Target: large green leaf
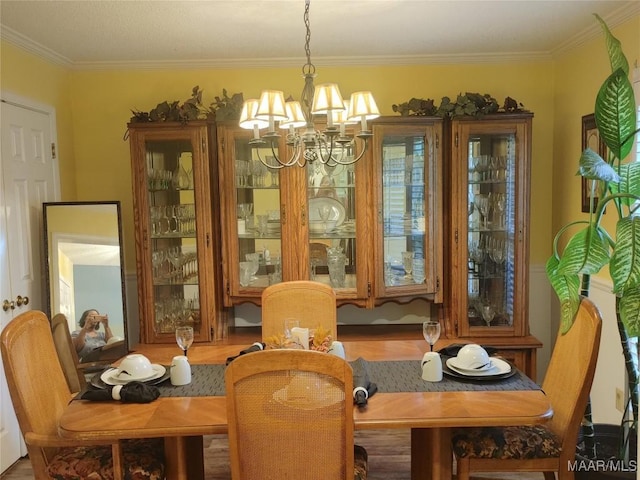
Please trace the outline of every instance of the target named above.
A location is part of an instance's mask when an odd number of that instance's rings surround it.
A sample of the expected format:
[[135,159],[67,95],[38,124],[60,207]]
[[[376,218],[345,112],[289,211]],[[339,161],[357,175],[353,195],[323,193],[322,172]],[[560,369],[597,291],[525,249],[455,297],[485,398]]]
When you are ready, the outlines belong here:
[[570,239],[563,252],[558,266],[559,274],[566,275],[595,274],[610,260],[609,247],[606,237],[601,231],[597,225],[593,224],[578,232]]
[[557,256],[551,256],[546,263],[546,270],[547,276],[560,302],[561,322],[560,329],[563,334],[567,332],[573,324],[577,312],[580,304],[579,287],[580,289],[580,279],[579,275],[566,275],[560,274],[558,268],[559,262]]
[[636,126],[636,109],[633,88],[627,76],[622,69],[618,68],[606,80],[598,92],[595,105],[595,120],[602,139],[611,152],[620,160],[624,160],[631,151],[633,144],[633,137]]
[[636,198],[625,197],[620,199],[623,204],[630,206],[638,200],[640,200],[640,162],[630,162],[632,163],[623,164],[619,167],[620,181],[619,183],[613,183],[609,185],[610,189],[612,193],[625,193],[635,196]]
[[627,76],[629,73],[629,64],[622,50],[621,43],[617,38],[613,36],[604,20],[597,14],[594,14],[601,26],[605,35],[606,44],[612,72],[621,67]]
[[610,273],[613,283],[613,289],[614,293],[621,293],[629,291],[640,286],[640,218],[632,217],[624,217],[618,221],[616,228],[616,244],[611,258],[610,267]]
[[620,299],[619,305],[620,315],[622,321],[625,327],[628,337],[638,337],[640,334],[640,287],[635,288],[624,292]]
[[585,178],[593,180],[600,180],[608,182],[619,182],[620,178],[614,169],[596,152],[590,148],[586,148],[581,154],[578,173]]

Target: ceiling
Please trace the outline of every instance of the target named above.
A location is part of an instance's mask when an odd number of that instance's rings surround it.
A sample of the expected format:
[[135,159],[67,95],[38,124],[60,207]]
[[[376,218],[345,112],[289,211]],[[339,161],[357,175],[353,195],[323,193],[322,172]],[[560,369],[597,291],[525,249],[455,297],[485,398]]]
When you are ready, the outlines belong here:
[[[0,5],[0,34],[3,39],[60,63],[76,68],[194,65],[238,67],[243,66],[283,66],[302,65],[305,61],[304,0],[1,0]],[[591,13],[600,14],[611,27],[640,12],[640,1],[540,0],[313,0],[310,7],[311,59],[314,64],[399,64],[505,60],[517,58],[545,58],[600,34],[600,28]]]

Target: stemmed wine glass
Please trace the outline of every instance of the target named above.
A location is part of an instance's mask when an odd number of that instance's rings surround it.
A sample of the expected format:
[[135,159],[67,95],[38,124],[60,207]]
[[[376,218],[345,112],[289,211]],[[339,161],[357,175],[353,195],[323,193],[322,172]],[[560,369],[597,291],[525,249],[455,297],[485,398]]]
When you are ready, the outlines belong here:
[[430,351],[433,351],[433,347],[439,338],[440,337],[441,329],[440,323],[436,321],[424,321],[423,324],[423,335],[425,339],[430,345]]
[[188,348],[192,345],[194,338],[194,334],[193,327],[189,326],[180,326],[176,328],[175,336],[176,334],[176,341],[178,345],[183,351],[186,357]]
[[332,208],[328,205],[324,205],[318,208],[319,217],[323,222],[324,230],[324,234],[327,235],[328,231],[328,221],[332,212]]

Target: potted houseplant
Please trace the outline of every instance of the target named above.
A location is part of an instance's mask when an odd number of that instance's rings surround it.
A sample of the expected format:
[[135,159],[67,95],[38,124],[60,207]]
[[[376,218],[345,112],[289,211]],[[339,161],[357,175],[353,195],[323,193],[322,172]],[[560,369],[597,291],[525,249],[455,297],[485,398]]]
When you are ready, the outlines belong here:
[[[603,452],[598,453],[598,425],[594,426],[587,417],[584,425],[594,430],[582,432],[587,447],[581,454],[588,460],[606,460],[599,469],[606,470],[626,467],[635,471],[636,461],[627,456],[636,454],[638,407],[638,375],[637,352],[631,339],[637,337],[640,330],[640,162],[629,160],[636,131],[636,105],[629,75],[629,66],[619,41],[612,35],[605,22],[596,15],[604,33],[612,72],[601,86],[596,98],[594,112],[596,126],[607,148],[606,159],[587,147],[581,154],[578,173],[591,183],[589,219],[572,222],[560,229],[553,242],[553,253],[546,265],[547,276],[560,301],[561,313],[561,332],[570,330],[582,295],[588,295],[590,275],[598,273],[606,265],[612,282],[616,308],[616,320],[627,371],[629,395],[626,414],[623,418],[616,452],[613,457],[603,458]],[[615,216],[615,232],[609,232],[602,222],[605,209]],[[560,252],[560,237],[575,231]],[[619,478],[617,474],[604,473],[596,478]],[[629,413],[633,416],[631,421],[625,421]]]

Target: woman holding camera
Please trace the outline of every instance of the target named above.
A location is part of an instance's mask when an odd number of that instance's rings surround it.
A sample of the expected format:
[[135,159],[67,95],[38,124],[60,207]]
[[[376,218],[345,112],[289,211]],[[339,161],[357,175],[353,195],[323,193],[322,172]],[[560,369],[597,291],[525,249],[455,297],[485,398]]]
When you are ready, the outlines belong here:
[[[84,311],[79,321],[80,330],[77,330],[72,333],[72,339],[79,358],[81,359],[96,349],[105,346],[109,340],[113,336],[109,324],[107,315],[100,315],[98,311],[94,309]],[[100,331],[100,324],[103,325],[104,331]]]

